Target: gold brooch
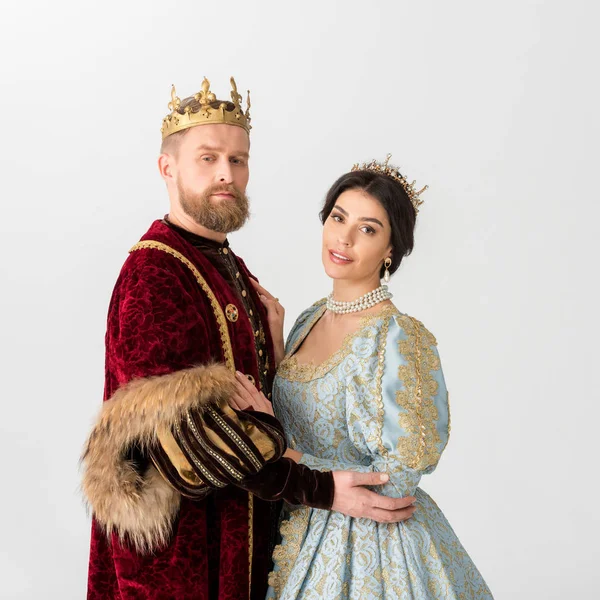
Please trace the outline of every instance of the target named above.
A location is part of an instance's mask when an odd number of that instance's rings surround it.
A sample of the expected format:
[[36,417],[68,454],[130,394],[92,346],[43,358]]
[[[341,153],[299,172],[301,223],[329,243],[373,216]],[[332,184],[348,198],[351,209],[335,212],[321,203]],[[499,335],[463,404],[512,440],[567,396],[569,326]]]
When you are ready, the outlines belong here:
[[228,304],[226,307],[225,312],[226,316],[229,321],[234,323],[238,320],[239,316],[239,312],[236,306],[232,304]]

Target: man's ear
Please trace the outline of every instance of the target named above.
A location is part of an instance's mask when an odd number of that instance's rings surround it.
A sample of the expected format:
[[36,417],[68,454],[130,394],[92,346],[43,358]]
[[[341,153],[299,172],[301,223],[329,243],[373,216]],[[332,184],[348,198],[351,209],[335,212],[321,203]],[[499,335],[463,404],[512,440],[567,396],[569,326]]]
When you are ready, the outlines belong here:
[[159,172],[162,178],[167,182],[173,179],[173,163],[174,159],[173,156],[162,152],[158,159],[158,166]]

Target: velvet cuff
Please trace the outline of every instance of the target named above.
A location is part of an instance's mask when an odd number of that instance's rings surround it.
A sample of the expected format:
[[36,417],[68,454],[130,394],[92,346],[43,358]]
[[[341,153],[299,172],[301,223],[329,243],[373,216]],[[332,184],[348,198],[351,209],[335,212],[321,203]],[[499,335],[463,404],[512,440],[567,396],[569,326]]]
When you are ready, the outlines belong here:
[[246,477],[238,486],[251,492],[261,499],[270,501],[283,500],[293,505],[304,505],[319,509],[330,510],[333,503],[335,487],[332,473],[315,471],[286,457],[282,457],[275,462],[266,464],[259,473]]

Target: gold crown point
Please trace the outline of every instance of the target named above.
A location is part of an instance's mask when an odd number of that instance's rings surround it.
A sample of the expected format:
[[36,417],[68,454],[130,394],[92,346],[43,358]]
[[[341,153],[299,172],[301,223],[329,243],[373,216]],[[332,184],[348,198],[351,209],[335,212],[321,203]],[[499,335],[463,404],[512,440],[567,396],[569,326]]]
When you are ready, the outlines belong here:
[[231,96],[233,102],[236,108],[241,110],[242,96],[239,94],[235,80],[232,76],[230,79],[231,87],[232,87]]
[[175,86],[176,85],[172,84],[171,95],[171,101],[168,105],[169,110],[171,110],[173,114],[179,107],[180,105],[180,99],[177,97],[176,92]]
[[205,106],[215,101],[216,97],[214,93],[211,92],[210,87],[210,82],[205,76],[201,85],[201,91],[194,96],[197,101],[203,106]]

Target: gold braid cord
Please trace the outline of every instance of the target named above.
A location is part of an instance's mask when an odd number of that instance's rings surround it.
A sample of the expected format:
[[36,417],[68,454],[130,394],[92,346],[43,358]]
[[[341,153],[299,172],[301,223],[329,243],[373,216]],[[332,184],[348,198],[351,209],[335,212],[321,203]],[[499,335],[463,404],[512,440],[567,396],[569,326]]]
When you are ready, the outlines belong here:
[[151,240],[138,242],[129,252],[132,252],[144,249],[153,249],[165,252],[176,258],[191,270],[200,286],[209,299],[219,328],[223,352],[226,366],[233,372],[236,372],[231,341],[228,331],[226,319],[222,308],[219,304],[215,295],[202,275],[194,264],[182,254],[164,243]]

